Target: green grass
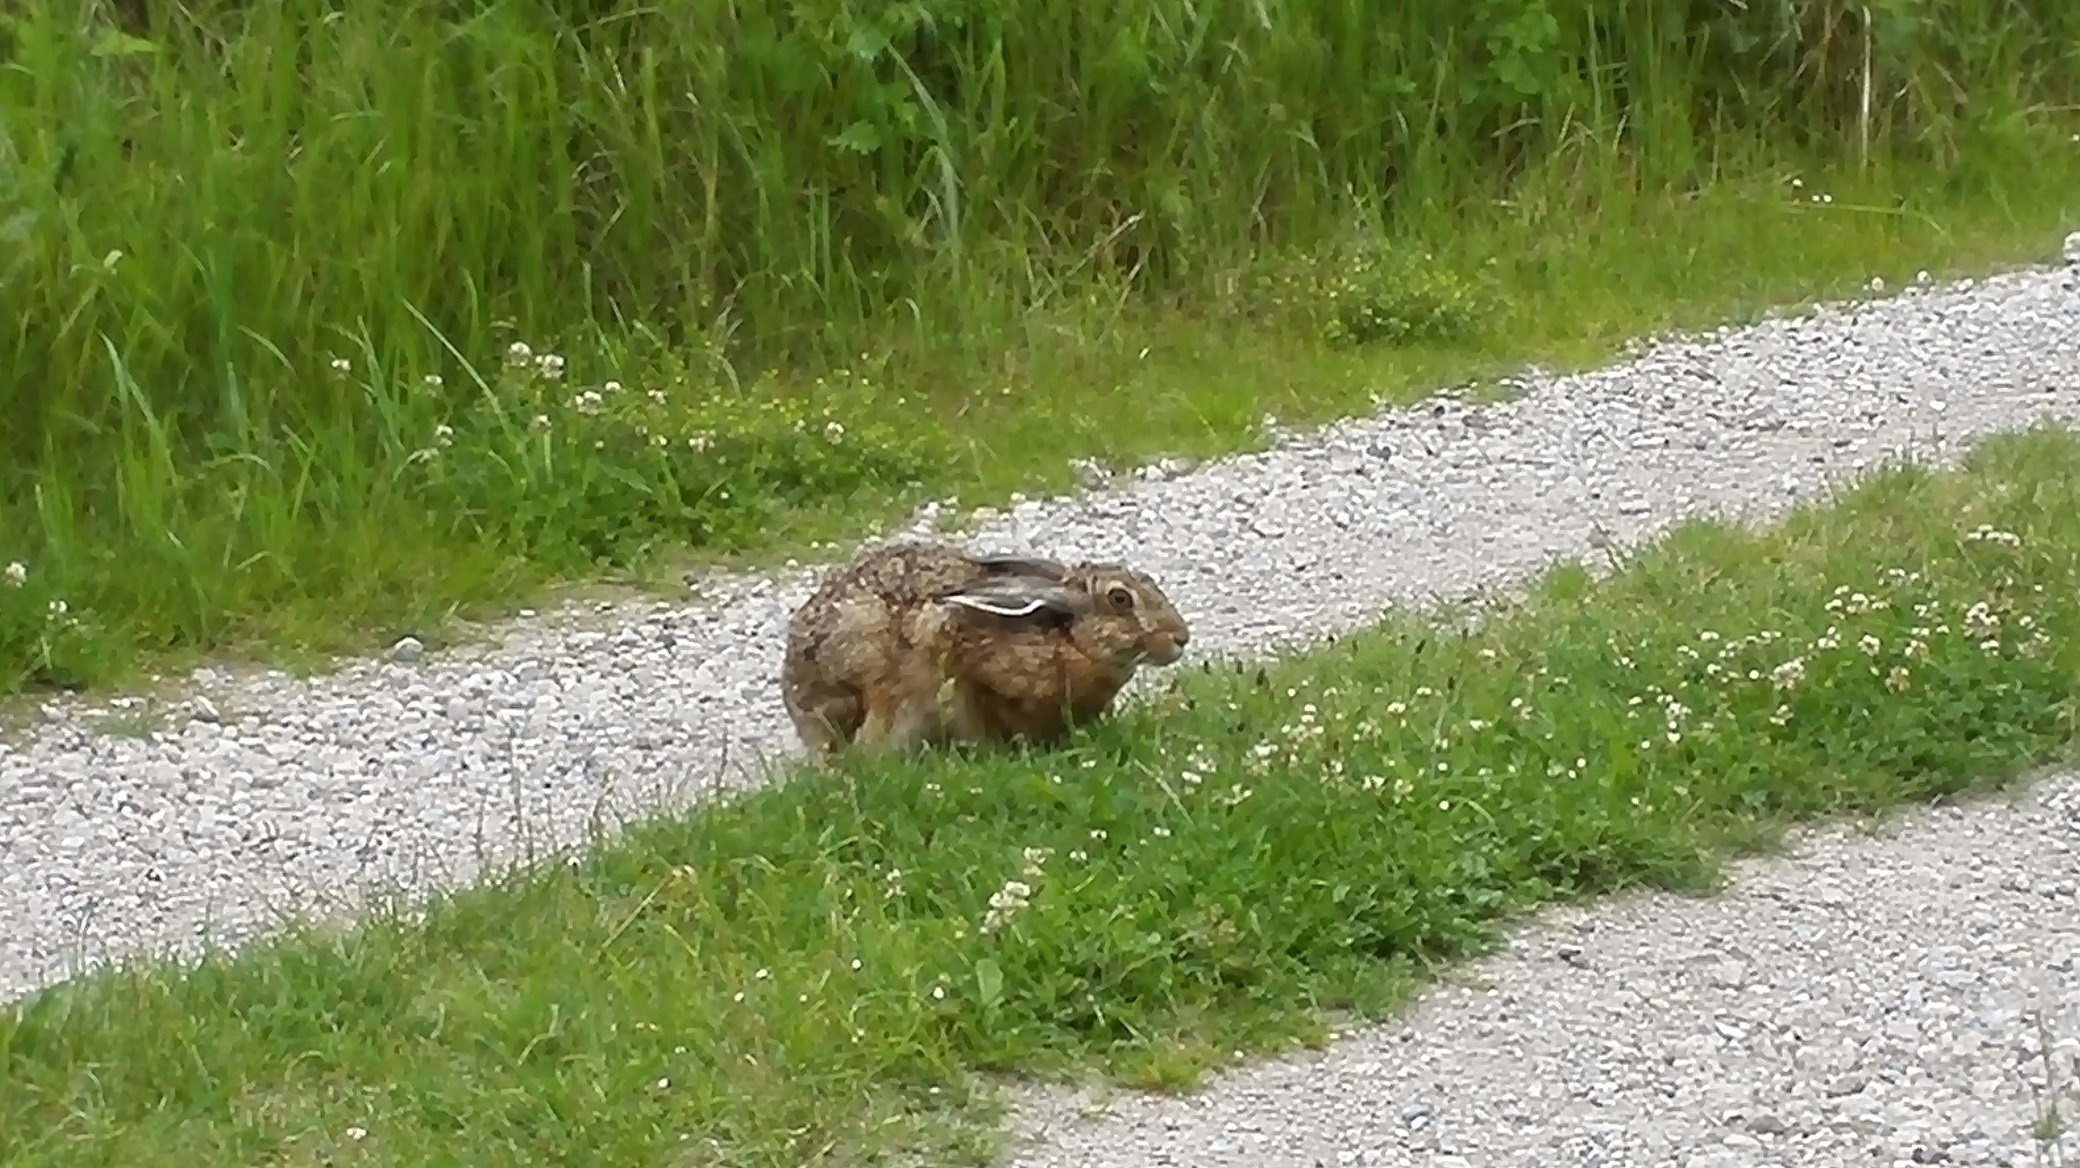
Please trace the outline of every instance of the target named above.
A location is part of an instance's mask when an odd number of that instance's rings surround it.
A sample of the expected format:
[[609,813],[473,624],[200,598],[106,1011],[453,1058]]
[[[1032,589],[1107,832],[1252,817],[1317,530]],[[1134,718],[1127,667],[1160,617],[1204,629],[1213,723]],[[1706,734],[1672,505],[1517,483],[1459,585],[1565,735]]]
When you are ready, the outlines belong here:
[[[553,380],[487,352],[434,376],[491,391],[460,404],[417,386],[428,374],[384,367],[344,344],[339,391],[381,403],[390,449],[348,463],[338,434],[281,432],[267,447],[188,463],[140,424],[105,461],[60,466],[0,503],[0,559],[28,566],[34,587],[0,603],[0,690],[128,683],[213,653],[299,663],[379,647],[408,632],[437,643],[454,635],[453,617],[491,618],[591,581],[654,588],[685,566],[720,561],[765,565],[899,518],[927,499],[958,498],[966,508],[1073,488],[1072,459],[1093,457],[1121,469],[1164,456],[1208,457],[1261,445],[1263,416],[1309,426],[1523,367],[1586,367],[1640,335],[1752,317],[1769,308],[1861,293],[1873,275],[1897,289],[1924,269],[1946,278],[2043,258],[2080,206],[2080,149],[2066,148],[2025,174],[1988,175],[1986,188],[1906,192],[1912,176],[1815,177],[1798,191],[1781,171],[1725,181],[1697,197],[1658,193],[1582,200],[1581,206],[1474,209],[1443,220],[1407,247],[1436,257],[1414,275],[1369,270],[1362,257],[1260,264],[1226,304],[1181,310],[1089,297],[1034,313],[991,359],[898,348],[806,383],[777,376],[754,392],[717,398],[673,355],[571,357]],[[1391,319],[1427,308],[1424,278],[1475,291],[1463,334],[1359,347],[1325,342],[1343,298]],[[62,599],[77,623],[53,629],[42,608]],[[601,412],[586,416],[575,403],[598,392]],[[1838,195],[1816,206],[1806,190]]]
[[405,1165],[767,1165],[979,1162],[990,1150],[991,1075],[1106,1070],[1130,1082],[1177,1086],[1237,1053],[1320,1039],[1330,1024],[1387,1012],[1439,965],[1481,950],[1510,917],[1544,902],[1637,886],[1708,889],[1727,850],[1768,844],[1790,822],[1960,794],[2066,755],[2080,704],[2080,435],[2047,428],[1986,443],[1954,474],[1894,468],[1765,532],[1691,523],[1601,578],[1567,566],[1471,627],[1442,614],[1396,619],[1294,660],[1182,673],[1174,690],[1057,750],[804,770],[787,783],[632,831],[600,851],[439,899],[419,920],[384,915],[345,935],[306,932],[180,973],[146,964],[55,988],[0,1013],[0,1158],[21,1168],[131,1163]]
[[[2079,11],[2060,0],[1910,6],[1769,0],[1680,11],[1659,0],[1502,0],[1474,5],[1148,3],[1086,19],[1057,4],[507,0],[344,7],[319,0],[212,0],[175,6],[31,0],[0,15],[0,468],[0,562],[26,565],[29,588],[0,596],[0,691],[116,683],[222,652],[306,660],[538,601],[557,584],[654,580],[685,560],[784,556],[951,493],[972,504],[1067,485],[1069,458],[1214,454],[1255,444],[1262,414],[1308,423],[1537,361],[1578,365],[1641,333],[1911,278],[2047,257],[2080,199],[2080,147],[2072,141]],[[504,363],[515,341],[563,359],[553,380]]]

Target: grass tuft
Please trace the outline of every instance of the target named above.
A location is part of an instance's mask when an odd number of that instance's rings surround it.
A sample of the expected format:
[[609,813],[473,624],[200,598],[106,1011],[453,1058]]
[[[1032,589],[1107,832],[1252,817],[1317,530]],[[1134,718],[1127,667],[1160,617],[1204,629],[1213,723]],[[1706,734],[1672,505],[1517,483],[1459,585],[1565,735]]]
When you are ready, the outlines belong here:
[[1511,917],[1545,902],[1639,885],[1707,890],[1728,850],[1766,845],[1790,822],[1960,795],[2064,754],[2080,702],[2080,435],[2051,427],[1984,443],[1956,473],[1894,466],[1766,531],[1692,522],[1599,581],[1577,566],[1555,569],[1520,602],[1468,626],[1445,614],[1399,617],[1291,661],[1186,670],[1171,691],[1058,750],[805,770],[791,782],[635,830],[598,852],[437,899],[421,918],[379,917],[345,935],[307,931],[184,971],[146,964],[57,987],[0,1012],[0,1150],[8,1164],[324,1162],[361,1165],[981,1163],[991,1149],[989,1073],[1106,1070],[1134,1083],[1180,1086],[1237,1053],[1320,1039],[1333,1018],[1386,1012],[1438,965],[1482,950]]

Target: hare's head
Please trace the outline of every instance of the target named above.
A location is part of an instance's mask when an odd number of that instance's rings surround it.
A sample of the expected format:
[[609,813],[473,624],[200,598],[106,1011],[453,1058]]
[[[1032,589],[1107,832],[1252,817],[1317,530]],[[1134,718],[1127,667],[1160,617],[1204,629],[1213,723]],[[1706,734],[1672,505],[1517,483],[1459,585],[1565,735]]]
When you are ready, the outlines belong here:
[[1063,575],[1062,588],[1081,599],[1081,610],[1069,630],[1078,647],[1094,656],[1107,658],[1125,667],[1145,662],[1167,667],[1181,658],[1190,636],[1187,623],[1164,592],[1148,574],[1116,563],[1085,563],[1071,569]]
[[1149,575],[1117,563],[1082,563],[1046,573],[1015,573],[984,581],[945,597],[950,604],[1008,619],[1035,622],[1060,629],[1078,651],[1130,673],[1144,662],[1166,667],[1180,658],[1189,640],[1189,626],[1167,596]]

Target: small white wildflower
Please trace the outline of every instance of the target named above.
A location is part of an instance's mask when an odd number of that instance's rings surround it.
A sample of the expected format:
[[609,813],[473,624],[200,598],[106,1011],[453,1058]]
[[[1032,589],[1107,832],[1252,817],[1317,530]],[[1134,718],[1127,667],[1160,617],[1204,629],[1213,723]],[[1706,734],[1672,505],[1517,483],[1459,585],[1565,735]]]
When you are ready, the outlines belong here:
[[527,365],[533,358],[532,350],[524,341],[514,341],[508,346],[507,357],[509,364],[517,367]]
[[566,363],[563,357],[554,353],[544,353],[537,358],[536,363],[540,375],[547,380],[559,380],[564,371]]
[[1986,601],[1974,602],[1965,615],[1965,623],[1970,635],[1979,638],[1988,638],[1997,634],[2001,624],[2000,618]]
[[454,434],[452,427],[442,422],[435,427],[434,434],[436,445],[444,448],[452,445]]
[[603,398],[600,392],[595,390],[585,390],[574,396],[571,401],[572,408],[583,414],[590,415],[596,414],[600,409],[603,403]]
[[1802,658],[1792,658],[1777,666],[1772,672],[1772,681],[1774,686],[1779,689],[1791,688],[1803,680],[1805,672],[1805,664]]
[[603,383],[601,388],[603,392],[610,395],[620,393],[624,387],[619,381],[610,379]]
[[352,364],[349,358],[343,357],[333,357],[330,362],[330,368],[335,374],[342,375],[350,374],[352,370]]
[[437,373],[428,373],[421,380],[422,387],[429,391],[438,391],[444,387],[444,381],[441,375]]
[[845,427],[839,422],[834,420],[827,423],[824,429],[824,435],[827,442],[834,445],[841,443],[845,435]]
[[18,561],[8,562],[1,577],[9,587],[19,588],[25,586],[28,576],[28,571],[26,565]]
[[1996,529],[1986,524],[1981,524],[1963,537],[1969,542],[1994,542],[2012,546],[2019,546],[2021,539],[2018,535],[2012,532]]
[[1866,634],[1859,639],[1858,646],[1866,655],[1874,656],[1878,654],[1882,647],[1880,640],[1875,635]]

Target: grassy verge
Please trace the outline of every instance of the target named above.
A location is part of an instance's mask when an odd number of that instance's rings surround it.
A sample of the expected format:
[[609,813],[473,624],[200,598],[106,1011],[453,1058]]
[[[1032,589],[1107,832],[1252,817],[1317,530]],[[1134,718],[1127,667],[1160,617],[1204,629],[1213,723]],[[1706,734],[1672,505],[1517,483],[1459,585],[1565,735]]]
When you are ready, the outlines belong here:
[[1282,664],[1185,674],[1173,692],[1058,751],[824,772],[633,832],[593,855],[441,899],[421,920],[379,919],[346,936],[300,935],[183,973],[145,966],[57,988],[0,1013],[0,1152],[11,1166],[183,1163],[774,1165],[979,1162],[990,1146],[981,1073],[1103,1068],[1136,1082],[1177,1085],[1234,1054],[1319,1038],[1331,1017],[1387,1011],[1433,966],[1479,950],[1508,917],[1543,902],[1642,884],[1704,888],[1727,849],[1767,843],[1788,822],[1959,793],[2061,755],[2074,736],[2080,673],[2080,437],[2046,429],[1986,444],[1954,475],[1895,468],[1764,533],[1695,523],[1598,581],[1567,567],[1469,633],[1432,620],[1399,620]]
[[[138,411],[87,451],[14,484],[0,504],[0,560],[24,565],[28,588],[0,588],[0,691],[123,683],[220,654],[307,666],[413,634],[436,644],[458,632],[453,617],[492,618],[577,585],[656,587],[699,562],[772,563],[896,519],[927,499],[957,498],[966,508],[1075,486],[1072,460],[1094,459],[1120,469],[1167,456],[1202,458],[1260,445],[1265,415],[1304,426],[1537,364],[1556,369],[1594,364],[1639,335],[1750,318],[1769,308],[1862,293],[1874,276],[1897,289],[1926,271],[1945,278],[2043,258],[2080,209],[2080,147],[2067,146],[2014,165],[1989,158],[1938,179],[1914,170],[1790,170],[1759,156],[1699,191],[1521,183],[1508,199],[1407,219],[1390,254],[1380,252],[1381,228],[1309,254],[1279,254],[1208,280],[1222,289],[1179,306],[1087,290],[951,342],[889,336],[849,368],[774,376],[718,394],[713,369],[685,350],[602,340],[595,323],[573,322],[574,349],[514,336],[509,351],[459,352],[436,365],[387,363],[364,336],[325,349],[327,392],[371,404],[380,434],[326,422],[315,428],[253,429],[202,461],[184,456],[151,413]],[[1346,344],[1354,328],[1382,334]]]
[[2058,0],[1916,5],[1784,0],[1673,11],[1661,0],[1511,0],[1421,8],[1294,0],[1270,9],[1169,0],[1089,16],[1050,0],[862,6],[849,0],[483,0],[343,7],[328,0],[202,0],[177,5],[29,0],[0,15],[0,518],[0,566],[23,565],[23,587],[0,591],[0,690],[115,682],[213,651],[308,658],[511,608],[560,583],[663,578],[680,559],[779,555],[952,493],[972,504],[1067,484],[1069,459],[1211,454],[1256,443],[1262,415],[1306,423],[1533,361],[1575,365],[1643,331],[1744,315],[1758,306],[2043,255],[2070,224],[2080,170],[2072,122],[2077,10]]

